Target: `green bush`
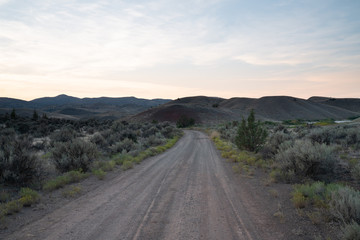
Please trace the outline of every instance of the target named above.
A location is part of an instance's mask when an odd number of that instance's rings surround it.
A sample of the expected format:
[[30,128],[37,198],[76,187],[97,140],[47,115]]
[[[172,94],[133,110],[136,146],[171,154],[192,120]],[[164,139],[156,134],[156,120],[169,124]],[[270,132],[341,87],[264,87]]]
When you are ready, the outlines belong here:
[[36,203],[40,200],[40,196],[36,191],[29,188],[21,188],[20,190],[20,194],[21,198],[19,200],[25,207],[30,206],[35,203]]
[[275,160],[278,165],[284,179],[284,180],[292,182],[301,181],[308,177],[316,180],[325,178],[327,176],[332,174],[334,170],[335,166],[337,160],[335,156],[332,148],[323,144],[313,143],[309,140],[298,140],[292,145],[282,146],[275,156]]
[[89,170],[91,163],[95,161],[98,157],[98,151],[96,145],[84,141],[79,139],[76,139],[70,142],[60,143],[56,143],[52,151],[52,155],[56,168],[61,172],[67,172],[73,170],[77,170],[81,169],[85,172]]
[[133,162],[128,160],[125,160],[123,163],[122,167],[120,167],[124,170],[128,170],[127,169],[133,168]]
[[292,200],[293,203],[296,208],[304,208],[306,206],[307,202],[306,198],[305,197],[301,192],[297,191],[295,191],[294,193],[293,191],[293,196],[291,200]]
[[95,169],[92,171],[95,176],[100,180],[103,180],[105,178],[106,174],[106,172],[101,169]]
[[9,193],[3,190],[0,192],[0,203],[4,203],[10,200],[10,198],[11,198]]
[[244,118],[243,118],[238,130],[236,138],[236,145],[237,145],[239,149],[246,150],[253,152],[258,152],[261,148],[265,142],[267,135],[268,135],[266,130],[261,125],[260,121],[255,122],[255,115],[254,110],[251,110],[250,114],[246,122]]
[[94,164],[94,169],[100,169],[106,172],[111,171],[113,170],[116,164],[117,163],[113,160],[109,160],[111,161],[96,161]]
[[12,214],[20,212],[23,206],[21,202],[21,201],[18,200],[14,200],[6,203],[3,212],[4,210],[5,215],[12,215]]
[[131,160],[132,156],[126,153],[120,153],[122,154],[117,154],[112,157],[112,162],[113,160],[116,164],[117,165],[122,165],[125,160]]
[[177,120],[176,125],[179,128],[184,128],[192,126],[195,124],[195,119],[187,116],[185,115],[183,115]]

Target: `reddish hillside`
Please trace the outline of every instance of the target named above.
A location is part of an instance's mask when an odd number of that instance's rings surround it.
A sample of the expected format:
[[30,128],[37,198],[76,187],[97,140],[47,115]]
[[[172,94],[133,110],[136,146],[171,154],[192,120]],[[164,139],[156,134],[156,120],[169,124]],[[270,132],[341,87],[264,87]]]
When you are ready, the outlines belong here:
[[235,98],[227,99],[200,96],[196,97],[190,97],[178,99],[139,114],[130,119],[141,121],[153,121],[151,120],[176,122],[179,117],[183,115],[194,118],[199,123],[214,123],[235,120],[239,120],[243,117],[246,117],[250,110],[254,108],[257,118],[264,120],[276,120],[303,119],[308,120],[331,119],[344,119],[359,115],[360,113],[356,111],[351,111],[340,107],[332,106],[320,102],[285,96],[277,96],[263,97],[258,99],[248,98]]

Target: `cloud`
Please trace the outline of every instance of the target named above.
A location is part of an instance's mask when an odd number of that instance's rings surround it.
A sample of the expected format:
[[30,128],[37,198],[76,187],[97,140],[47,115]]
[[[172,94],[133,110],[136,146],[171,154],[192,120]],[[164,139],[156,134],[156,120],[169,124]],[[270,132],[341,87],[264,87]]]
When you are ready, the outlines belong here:
[[221,1],[217,0],[176,1],[172,0],[132,1],[80,1],[72,0],[34,1],[9,7],[16,2],[0,1],[0,11],[7,14],[0,15],[0,80],[23,77],[30,79],[44,78],[51,82],[69,78],[83,84],[87,79],[108,80],[123,82],[129,80],[135,85],[145,82],[166,85],[164,81],[172,81],[169,85],[186,88],[185,84],[216,86],[216,83],[208,83],[208,79],[215,81],[228,81],[230,87],[223,86],[222,92],[233,91],[233,85],[239,89],[245,85],[245,80],[270,82],[277,79],[291,82],[295,79],[305,78],[308,74],[317,74],[346,71],[358,68],[360,61],[360,35],[358,31],[359,21],[347,18],[347,12],[339,12],[346,16],[332,19],[337,10],[321,11],[322,4],[313,4],[309,6],[298,6],[296,1],[276,1],[272,4],[240,3],[234,0]]
[[0,8],[3,4],[4,5],[10,2],[12,0],[0,0]]

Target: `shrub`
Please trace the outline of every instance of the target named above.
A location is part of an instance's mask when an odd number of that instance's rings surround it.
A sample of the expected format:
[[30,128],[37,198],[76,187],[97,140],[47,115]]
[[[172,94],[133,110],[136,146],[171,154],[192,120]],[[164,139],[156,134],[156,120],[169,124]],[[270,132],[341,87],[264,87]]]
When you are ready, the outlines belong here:
[[111,171],[113,170],[116,164],[117,163],[113,160],[109,160],[111,161],[99,161],[95,162],[94,167],[94,169],[100,169],[106,172]]
[[121,153],[121,154],[114,155],[112,158],[113,161],[115,161],[116,165],[122,165],[125,160],[128,160],[132,158],[129,154],[125,153]]
[[0,150],[0,181],[7,183],[24,186],[34,183],[35,181],[39,181],[44,177],[44,173],[42,170],[42,165],[38,158],[32,153],[31,148],[31,140],[28,138],[24,138],[20,139],[13,139],[13,140],[3,144]]
[[114,153],[120,153],[124,151],[129,152],[133,149],[135,144],[131,139],[127,138],[125,138],[125,139],[121,141],[116,143],[115,145],[111,146],[111,152]]
[[0,203],[4,203],[10,200],[10,198],[11,198],[9,193],[3,190],[0,192]]
[[108,143],[104,137],[99,133],[95,133],[90,140],[90,142],[91,142],[96,145],[103,148],[109,145],[108,144]]
[[162,134],[154,134],[156,135],[152,135],[145,140],[144,145],[146,147],[156,146],[161,145],[165,143],[166,139],[165,139],[160,135]]
[[359,127],[357,126],[333,126],[329,127],[317,128],[311,131],[307,136],[310,139],[314,142],[323,143],[328,145],[333,144],[337,144],[345,146],[349,146],[354,145],[358,143],[360,139],[360,134]]
[[177,120],[176,125],[179,128],[184,128],[192,126],[195,124],[195,119],[187,116],[185,115],[183,115]]
[[168,126],[164,127],[161,131],[161,134],[166,138],[173,138],[175,135],[176,134],[175,131],[174,127],[170,126]]
[[360,225],[354,221],[351,222],[353,223],[347,224],[342,228],[343,235],[343,239],[346,240],[356,240],[360,239]]
[[294,138],[293,137],[290,133],[286,133],[282,131],[277,131],[279,132],[276,132],[272,135],[271,136],[261,151],[261,154],[266,158],[272,158],[278,151],[282,143],[283,144],[285,142],[292,143],[294,142]]
[[71,141],[76,138],[78,134],[77,133],[75,130],[70,127],[63,127],[63,128],[53,133],[50,137],[50,138],[53,143],[56,142],[67,142]]
[[307,214],[306,214],[311,221],[314,225],[318,225],[322,223],[323,221],[323,216],[321,212],[317,211],[312,211],[314,212],[307,212]]
[[292,199],[291,199],[293,203],[296,208],[304,208],[306,206],[306,202],[307,202],[305,197],[301,192],[297,191],[293,193],[293,195]]
[[321,144],[316,143],[312,144],[310,140],[297,140],[293,145],[287,148],[280,148],[279,152],[275,156],[275,160],[278,164],[281,172],[284,177],[286,181],[297,181],[302,180],[307,177],[315,179],[320,179],[327,175],[333,173],[335,167],[336,159],[333,152],[332,148],[328,146]]
[[12,215],[12,214],[20,212],[23,206],[21,202],[22,201],[16,200],[12,200],[14,201],[11,201],[5,204],[5,214],[8,215]]
[[101,169],[95,169],[94,168],[93,173],[99,180],[103,180],[105,178],[106,174],[106,172]]
[[157,127],[154,126],[144,131],[142,135],[143,137],[147,138],[153,135],[154,135],[159,131]]
[[77,170],[81,169],[85,172],[89,170],[90,164],[96,160],[98,156],[98,151],[96,145],[84,141],[79,139],[76,139],[71,142],[61,143],[56,143],[52,151],[52,155],[56,168],[61,172],[66,172],[72,170]]
[[256,152],[260,149],[265,142],[267,136],[267,132],[261,125],[260,121],[255,122],[255,115],[254,110],[251,110],[250,114],[246,122],[244,118],[242,120],[241,124],[238,129],[238,132],[236,138],[236,144],[240,150],[241,149]]
[[330,206],[330,210],[332,214],[335,218],[340,220],[345,223],[349,223],[354,220],[360,224],[360,192],[349,187],[346,186],[339,188],[331,193],[331,200],[329,204]]
[[22,205],[26,207],[38,202],[40,198],[39,194],[35,191],[29,188],[21,188],[20,191],[20,195],[21,197],[19,201],[23,204]]
[[125,160],[123,163],[122,167],[120,167],[124,170],[128,170],[127,169],[133,168],[133,162],[128,160]]

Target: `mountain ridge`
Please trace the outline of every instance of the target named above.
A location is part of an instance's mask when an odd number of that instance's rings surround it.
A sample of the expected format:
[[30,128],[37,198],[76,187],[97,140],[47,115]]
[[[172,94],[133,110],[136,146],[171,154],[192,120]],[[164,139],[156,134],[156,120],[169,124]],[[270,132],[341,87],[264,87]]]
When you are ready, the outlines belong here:
[[74,119],[94,118],[111,119],[126,119],[138,121],[167,121],[176,122],[183,114],[193,118],[199,123],[212,123],[237,120],[247,116],[251,109],[254,109],[258,119],[264,120],[277,121],[296,119],[312,120],[329,119],[341,120],[360,116],[360,98],[333,98],[317,96],[306,99],[298,98],[290,96],[266,96],[259,98],[236,97],[228,99],[218,97],[198,96],[193,96],[175,99],[176,100],[164,99],[145,99],[133,97],[119,97],[79,98],[62,94],[55,97],[49,97],[39,98],[29,101],[7,98],[0,98],[0,114],[13,108],[17,108],[28,115],[35,109],[43,113],[48,113],[50,117],[54,117]]
[[0,97],[0,114],[2,113],[9,112],[9,109],[21,109],[20,113],[25,116],[29,116],[29,113],[37,110],[48,114],[49,117],[55,117],[73,119],[100,118],[107,119],[116,119],[132,115],[167,102],[171,99],[147,99],[132,97],[116,97],[80,98],[61,94],[54,97],[46,97],[38,98],[28,101],[12,98]]
[[[150,121],[154,120],[161,121],[175,121],[182,115],[194,118],[196,122],[205,123],[215,123],[220,121],[228,121],[239,120],[248,115],[251,109],[255,110],[257,118],[262,120],[279,121],[295,119],[313,120],[328,119],[342,120],[360,115],[360,110],[353,111],[345,108],[347,106],[335,106],[325,103],[288,96],[266,96],[259,98],[248,98],[238,97],[227,99],[199,96],[194,96],[175,100],[138,114],[130,118],[136,121]],[[353,106],[360,100],[355,98],[347,101],[348,105]]]

